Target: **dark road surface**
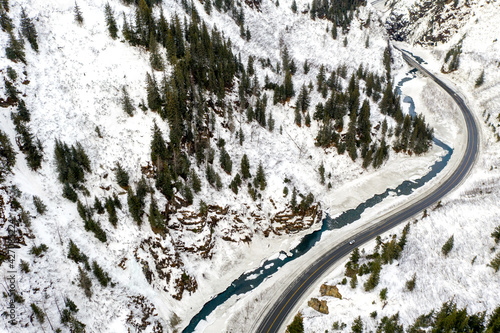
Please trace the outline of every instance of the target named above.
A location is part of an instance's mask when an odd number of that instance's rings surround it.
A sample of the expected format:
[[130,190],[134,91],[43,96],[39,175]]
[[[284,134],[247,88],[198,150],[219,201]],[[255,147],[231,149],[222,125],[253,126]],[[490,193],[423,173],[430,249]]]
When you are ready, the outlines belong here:
[[[456,170],[432,192],[422,200],[403,210],[394,213],[376,225],[369,227],[341,244],[330,250],[322,257],[304,270],[302,274],[288,287],[282,296],[270,309],[264,316],[257,330],[258,333],[277,332],[290,312],[310,286],[316,282],[335,262],[348,254],[353,248],[361,245],[391,229],[418,213],[436,203],[461,183],[471,168],[476,158],[479,147],[478,141],[479,137],[477,125],[470,111],[460,96],[444,83],[418,64],[411,56],[404,51],[400,50],[405,61],[433,80],[449,94],[458,105],[465,119],[467,134],[467,142],[465,153]],[[348,244],[352,239],[356,239],[354,244]]]

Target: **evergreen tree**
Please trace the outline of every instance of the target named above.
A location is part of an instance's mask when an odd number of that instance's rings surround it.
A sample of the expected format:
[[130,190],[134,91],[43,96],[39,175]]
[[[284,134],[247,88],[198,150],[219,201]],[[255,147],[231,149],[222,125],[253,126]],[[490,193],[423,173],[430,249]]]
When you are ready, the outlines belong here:
[[133,111],[134,113],[135,108],[133,105],[127,90],[125,86],[122,86],[122,107],[125,113],[126,113],[130,116],[133,116]]
[[318,92],[320,92],[322,88],[326,78],[325,70],[324,65],[321,65],[320,68],[318,75],[316,76],[317,82],[317,88]]
[[0,183],[4,182],[7,174],[11,173],[13,167],[14,167],[16,160],[16,154],[11,143],[7,134],[0,129]]
[[35,206],[37,213],[41,215],[45,214],[46,210],[47,212],[47,207],[44,203],[41,198],[37,196],[33,196],[33,202]]
[[297,5],[295,0],[293,0],[291,7],[292,12],[295,13],[297,12]]
[[454,245],[454,236],[452,235],[446,242],[443,246],[441,250],[444,256],[447,256],[452,249]]
[[116,209],[116,205],[115,201],[111,198],[107,198],[105,204],[106,211],[107,211],[109,216],[108,217],[109,222],[110,222],[115,228],[118,222],[118,221]]
[[251,178],[250,167],[249,159],[248,158],[246,154],[244,154],[242,158],[240,166],[241,170],[241,174],[243,178],[243,179],[247,179]]
[[368,279],[364,285],[365,292],[366,291],[370,291],[372,290],[378,285],[380,277],[381,265],[380,261],[379,260],[375,260],[372,265],[371,274]]
[[307,59],[306,59],[303,66],[304,74],[308,74],[309,70],[310,70],[310,66]]
[[349,124],[348,133],[347,131],[346,138],[346,148],[352,160],[355,161],[358,157],[357,153],[356,140],[356,126],[355,121],[351,120]]
[[493,268],[495,272],[498,272],[500,269],[500,253],[497,253],[497,255],[491,261],[489,265],[489,266]]
[[318,169],[318,170],[320,177],[320,182],[323,186],[325,183],[325,170],[323,162],[322,161]]
[[107,3],[106,2],[105,8],[106,24],[111,37],[116,40],[118,30],[116,22],[111,6]]
[[68,182],[64,183],[63,192],[62,196],[73,202],[76,202],[78,198],[78,197],[77,193],[76,193]]
[[157,203],[152,194],[151,195],[151,202],[150,206],[148,219],[150,224],[152,228],[163,230],[165,229],[164,221],[162,216],[158,208],[158,207]]
[[337,28],[336,24],[334,24],[331,31],[332,33],[332,37],[335,41],[337,38]]
[[37,35],[37,33],[34,25],[32,21],[27,15],[24,8],[22,8],[21,13],[21,31],[24,37],[27,39],[31,46],[34,51],[38,52]]
[[123,188],[127,188],[129,185],[129,177],[128,173],[124,170],[119,162],[116,163],[115,176],[116,180],[119,186]]
[[35,304],[33,303],[31,303],[31,309],[32,309],[35,316],[41,325],[42,324],[45,322],[45,314],[43,310]]
[[493,237],[496,244],[498,244],[500,241],[500,225],[498,226],[497,226],[491,234],[491,237]]
[[75,20],[78,24],[82,25],[84,20],[83,17],[82,13],[77,3],[75,2],[74,10],[74,14]]
[[416,283],[416,273],[415,273],[412,278],[413,279],[411,279],[407,281],[406,282],[406,287],[408,291],[413,291],[415,287]]
[[266,179],[266,178],[263,167],[261,162],[260,161],[256,175],[254,179],[254,184],[255,188],[260,188],[260,190],[264,190],[267,184]]
[[92,282],[87,273],[79,266],[78,269],[79,270],[78,285],[83,289],[85,294],[89,299],[92,295]]
[[134,192],[130,187],[128,190],[127,200],[129,208],[129,211],[134,221],[140,226],[142,223],[142,216],[144,212],[141,203],[140,199]]
[[296,107],[294,113],[294,120],[296,125],[300,127],[302,123],[302,116],[298,107]]
[[[9,17],[7,13],[8,9],[5,9],[5,5],[3,9],[2,9],[0,3],[0,25],[2,29],[10,33],[11,33],[14,26],[13,25],[11,18]],[[3,2],[7,2],[9,0],[2,0]]]
[[480,75],[476,80],[475,85],[476,88],[480,87],[484,82],[484,71],[483,69]]
[[284,93],[285,101],[289,100],[289,99],[295,95],[294,89],[293,86],[292,76],[290,72],[288,70],[285,75],[284,86]]
[[232,162],[230,156],[227,152],[223,146],[222,145],[220,152],[220,157],[219,159],[221,166],[226,173],[231,174],[232,170]]
[[387,79],[389,82],[391,78],[391,64],[393,60],[392,59],[392,54],[390,45],[388,40],[387,45],[387,46],[384,51],[383,63],[385,67],[386,71]]
[[74,242],[70,239],[70,241],[68,247],[68,253],[67,257],[77,263],[85,263],[88,261],[88,257],[82,252],[81,251]]
[[310,100],[309,93],[307,87],[303,84],[297,98],[297,102],[296,107],[299,111],[303,112],[307,111],[308,108],[310,104]]
[[149,45],[150,57],[150,61],[151,67],[155,70],[159,71],[163,71],[164,69],[164,64],[161,56],[158,50],[158,47],[155,36],[153,32],[151,32],[150,35]]
[[370,108],[369,104],[367,100],[365,100],[362,105],[359,113],[358,120],[358,132],[360,136],[360,139],[361,143],[368,144],[371,142],[371,133],[370,112]]
[[305,125],[308,127],[310,127],[311,123],[311,118],[309,113],[307,113],[305,117]]
[[358,316],[354,321],[351,327],[351,331],[354,333],[362,333],[363,331],[363,323],[360,316]]
[[199,178],[194,169],[192,169],[190,175],[191,186],[194,192],[197,193],[201,191],[201,182]]
[[303,318],[301,314],[299,312],[294,318],[291,324],[289,325],[288,326],[286,331],[289,333],[303,333],[304,331]]
[[17,39],[16,38],[12,32],[9,32],[9,41],[7,46],[5,50],[7,58],[15,62],[20,61],[26,64],[24,48],[23,44]]
[[163,134],[155,122],[154,124],[153,131],[153,138],[151,144],[151,161],[157,168],[161,170],[165,161],[167,160],[167,147],[165,142],[163,138]]
[[204,8],[206,13],[209,15],[211,14],[212,8],[212,4],[210,0],[205,0]]
[[159,91],[158,86],[154,77],[154,75],[150,75],[148,72],[146,76],[147,92],[147,98],[148,106],[151,110],[155,111],[159,110],[159,109],[161,105],[161,99]]
[[103,214],[104,212],[104,208],[100,200],[99,200],[96,195],[94,202],[94,206],[93,207],[97,214]]
[[106,287],[111,280],[108,274],[98,265],[96,261],[93,261],[92,266],[92,270],[94,274],[98,280],[101,285],[101,286]]

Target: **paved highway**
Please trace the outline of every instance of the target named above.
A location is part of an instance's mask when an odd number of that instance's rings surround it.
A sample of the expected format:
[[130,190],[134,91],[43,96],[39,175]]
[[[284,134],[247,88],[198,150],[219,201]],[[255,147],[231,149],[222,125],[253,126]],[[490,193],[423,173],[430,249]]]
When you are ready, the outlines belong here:
[[[303,295],[334,263],[348,254],[355,246],[359,246],[391,229],[439,201],[447,194],[461,183],[472,167],[477,155],[479,147],[479,135],[477,125],[473,116],[463,100],[458,94],[415,61],[406,51],[400,50],[405,61],[433,80],[440,86],[452,97],[459,107],[465,119],[467,134],[467,142],[464,155],[457,168],[432,192],[423,199],[412,206],[396,212],[377,224],[366,229],[343,243],[330,250],[322,257],[304,270],[302,274],[290,285],[282,296],[270,309],[264,316],[258,328],[257,333],[278,332],[281,326],[289,323],[282,323]],[[349,244],[350,239],[356,239],[355,244]]]

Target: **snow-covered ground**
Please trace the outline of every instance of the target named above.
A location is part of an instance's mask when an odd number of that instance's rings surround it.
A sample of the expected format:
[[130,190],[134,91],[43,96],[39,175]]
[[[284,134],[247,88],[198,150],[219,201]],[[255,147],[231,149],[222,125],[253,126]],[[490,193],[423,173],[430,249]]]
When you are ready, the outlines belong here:
[[[105,219],[101,222],[108,235],[108,241],[100,244],[91,233],[85,231],[75,205],[61,197],[62,186],[58,183],[53,154],[55,138],[70,144],[80,142],[89,156],[92,169],[85,182],[92,196],[85,198],[91,205],[94,196],[101,197],[124,192],[114,181],[113,170],[117,161],[130,173],[132,182],[140,180],[141,168],[149,161],[153,122],[157,122],[166,137],[169,126],[156,114],[136,109],[133,117],[128,117],[121,109],[121,88],[126,85],[135,105],[146,99],[145,75],[151,71],[146,50],[129,46],[119,38],[113,41],[106,31],[103,0],[82,0],[78,2],[84,18],[83,26],[76,25],[73,16],[74,2],[61,1],[11,0],[10,16],[18,28],[21,6],[35,20],[40,50],[35,54],[26,42],[27,66],[0,57],[0,68],[13,67],[23,81],[25,70],[29,84],[19,86],[32,116],[30,127],[43,144],[46,156],[39,172],[31,172],[20,152],[12,178],[7,183],[17,185],[23,193],[21,203],[33,216],[32,230],[36,237],[16,252],[18,258],[30,263],[31,272],[17,274],[16,287],[26,301],[18,306],[18,317],[27,332],[40,332],[40,324],[31,319],[30,303],[39,304],[56,328],[59,324],[59,306],[67,296],[79,306],[78,319],[87,325],[88,331],[123,332],[135,326],[126,322],[131,310],[138,318],[145,309],[132,298],[144,295],[146,307],[154,308],[153,312],[166,331],[173,331],[169,323],[173,313],[178,314],[184,326],[210,297],[225,289],[241,273],[258,266],[262,260],[292,248],[307,231],[293,235],[264,237],[261,230],[269,224],[256,225],[249,214],[260,209],[264,216],[276,213],[290,201],[282,195],[285,176],[302,193],[312,192],[327,213],[336,215],[403,181],[424,175],[431,164],[444,153],[434,146],[429,153],[418,157],[392,153],[389,159],[379,170],[363,170],[360,159],[354,164],[346,154],[338,156],[334,149],[323,150],[313,145],[318,126],[313,120],[311,128],[299,128],[293,124],[293,99],[290,105],[270,106],[276,123],[274,132],[270,132],[253,123],[241,125],[246,139],[243,146],[228,144],[227,149],[236,167],[245,153],[249,156],[254,173],[259,160],[263,162],[267,177],[268,186],[263,195],[274,200],[276,209],[265,199],[261,209],[245,193],[236,198],[227,186],[231,179],[221,172],[225,189],[218,192],[204,182],[202,192],[195,200],[195,209],[201,200],[244,213],[244,232],[253,236],[250,243],[224,241],[220,238],[226,228],[231,228],[232,221],[222,220],[215,233],[217,237],[211,260],[203,260],[191,254],[180,253],[183,269],[198,280],[198,291],[176,302],[169,293],[147,283],[140,264],[134,259],[134,252],[144,238],[154,235],[146,222],[141,229],[133,222],[126,207],[126,196],[120,195],[124,210],[118,212],[119,223],[115,230]],[[360,9],[359,18],[355,16],[348,37],[347,48],[342,47],[343,35],[334,41],[325,29],[332,24],[321,20],[311,21],[308,15],[291,13],[291,1],[283,1],[278,8],[274,2],[263,0],[260,12],[244,6],[246,22],[253,36],[248,43],[239,38],[239,29],[231,18],[214,10],[208,16],[199,2],[195,2],[201,17],[211,26],[216,26],[233,44],[235,55],[240,51],[244,64],[250,55],[276,63],[281,60],[280,47],[286,45],[299,70],[293,82],[297,92],[303,83],[314,82],[320,66],[324,64],[329,72],[345,63],[351,72],[362,64],[371,71],[383,74],[382,56],[387,37],[382,25],[373,19],[369,29],[360,29],[361,22],[367,19],[370,7]],[[114,288],[101,288],[94,278],[94,296],[88,300],[77,285],[78,267],[66,256],[70,238],[92,260],[96,260],[117,284]],[[434,102],[427,82],[414,80],[405,86],[404,93],[414,96],[418,111],[422,110],[441,139],[458,150],[460,135],[453,131],[457,125],[449,122],[448,115],[436,116],[422,105]],[[239,301],[216,326],[215,330],[234,326],[234,315],[251,303]],[[0,127],[15,142],[15,132],[10,117],[10,108],[0,111]],[[332,190],[321,184],[317,170],[322,161],[331,176]],[[339,240],[368,220],[364,218],[354,225],[324,236]],[[132,9],[117,1],[109,1],[121,26],[121,12],[132,15]],[[46,215],[36,215],[32,195],[38,195],[49,206]],[[166,16],[184,12],[176,1],[165,0],[163,6]],[[31,245],[47,244],[49,249],[43,258],[35,258],[28,253]],[[399,73],[396,82],[409,70],[399,57],[395,57],[394,71]],[[238,141],[217,122],[215,132],[228,142]],[[267,73],[272,80],[279,78],[268,69],[263,69],[255,62],[261,85]],[[262,292],[271,288],[272,278],[249,298],[262,298]],[[373,103],[371,123],[378,124],[383,118]],[[402,203],[404,199],[392,198],[384,203],[383,210]],[[311,66],[309,74],[303,75],[302,65],[306,58]],[[7,45],[8,34],[0,31],[0,45]],[[317,92],[311,95],[312,107],[321,100]],[[196,241],[196,235],[177,235],[188,241]],[[163,240],[171,250],[175,235]],[[298,2],[299,12],[306,7],[306,0]],[[1,328],[9,332],[16,332],[6,324]],[[363,47],[370,33],[370,48]],[[299,267],[304,261],[299,260],[289,268]],[[284,276],[288,272],[282,269],[276,276]],[[372,217],[379,210],[364,214]],[[103,136],[98,138],[96,126]],[[230,306],[226,304],[216,315]],[[159,81],[163,74],[155,73]]]

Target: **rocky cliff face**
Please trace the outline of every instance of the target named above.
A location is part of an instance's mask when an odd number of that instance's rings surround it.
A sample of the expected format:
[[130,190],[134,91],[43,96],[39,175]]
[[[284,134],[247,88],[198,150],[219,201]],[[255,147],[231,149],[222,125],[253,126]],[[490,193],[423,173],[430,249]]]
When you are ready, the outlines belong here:
[[443,0],[439,1],[419,0],[410,5],[407,0],[401,0],[393,3],[391,12],[386,21],[386,27],[392,39],[396,41],[403,41],[413,44],[432,46],[438,43],[447,43],[474,15],[474,7],[478,5],[477,1],[457,1]]

